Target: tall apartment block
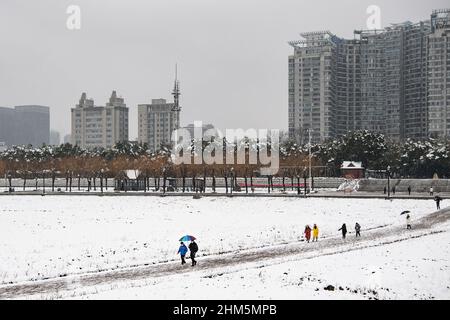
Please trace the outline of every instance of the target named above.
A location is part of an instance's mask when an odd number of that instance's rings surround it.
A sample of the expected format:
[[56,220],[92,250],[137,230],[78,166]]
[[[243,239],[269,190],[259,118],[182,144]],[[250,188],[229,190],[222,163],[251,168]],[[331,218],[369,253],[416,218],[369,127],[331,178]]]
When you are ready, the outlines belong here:
[[175,109],[175,103],[169,103],[164,99],[152,99],[152,104],[142,104],[138,105],[138,117],[139,121],[138,141],[141,143],[146,143],[151,151],[158,151],[163,145],[170,145],[171,143],[172,132],[180,127],[178,112]]
[[450,137],[450,10],[435,10],[432,15],[431,22],[432,33],[427,37],[427,101],[429,113],[428,124],[431,137]]
[[180,90],[179,82],[176,77],[173,93],[174,99],[174,103],[169,103],[164,99],[153,99],[151,104],[142,104],[138,105],[138,142],[147,144],[149,149],[153,151],[157,151],[163,146],[171,145],[172,141],[172,133],[176,130],[180,128],[180,113],[181,109],[179,104]]
[[335,135],[336,128],[334,120],[336,116],[335,101],[335,94],[333,84],[333,69],[336,46],[336,42],[340,40],[329,32],[302,33],[303,40],[289,42],[294,48],[294,55],[289,58],[289,133],[291,137],[296,137],[300,142],[304,142],[310,132],[313,137],[314,141],[324,140]]
[[427,82],[426,78],[427,70],[427,38],[431,30],[429,21],[413,24],[407,24],[405,27],[402,40],[403,50],[402,77],[403,75],[402,88],[403,96],[401,114],[401,138],[425,138],[429,136],[428,123],[428,111],[426,95],[427,89]]
[[290,42],[294,49],[294,54],[289,57],[289,130],[290,138],[304,144],[306,135],[311,128],[313,135],[313,141],[318,142],[356,130],[364,129],[382,133],[394,140],[401,140],[407,138],[425,138],[429,136],[448,136],[450,113],[447,118],[448,94],[444,93],[449,78],[447,68],[449,56],[448,38],[449,30],[449,10],[433,11],[432,20],[418,23],[407,22],[393,25],[382,30],[365,30],[355,31],[353,39],[342,39],[329,32],[302,33],[303,40]]
[[334,134],[339,135],[351,130],[355,130],[360,127],[364,116],[359,109],[361,105],[361,76],[361,47],[359,41],[353,40],[341,40],[336,44],[335,55],[335,61],[332,73],[333,84],[335,97],[333,99],[334,102],[333,109],[335,109],[335,117],[333,120],[336,129]]
[[118,97],[116,91],[113,91],[111,97],[105,106],[95,106],[93,99],[88,99],[86,93],[83,93],[77,106],[71,109],[72,117],[72,121],[71,140],[72,144],[77,145],[83,148],[90,148],[101,147],[105,148],[110,147],[119,142],[123,142],[128,141],[128,109],[123,98]]
[[49,107],[37,105],[26,105],[24,106],[17,106],[14,108],[0,108],[0,142],[4,142],[6,146],[21,145],[31,145],[38,148],[44,144],[48,145],[50,138],[50,111]]

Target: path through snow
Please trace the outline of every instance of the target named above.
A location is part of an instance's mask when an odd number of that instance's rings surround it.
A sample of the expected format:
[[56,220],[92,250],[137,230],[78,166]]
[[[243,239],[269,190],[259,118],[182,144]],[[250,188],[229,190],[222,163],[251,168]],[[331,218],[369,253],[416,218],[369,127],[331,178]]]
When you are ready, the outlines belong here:
[[68,293],[81,287],[88,288],[108,284],[118,284],[131,281],[209,270],[218,272],[224,268],[256,263],[256,268],[280,262],[276,260],[289,258],[297,260],[308,259],[321,256],[330,255],[373,247],[377,247],[393,243],[426,236],[434,233],[443,232],[435,227],[450,221],[450,208],[428,215],[414,222],[414,231],[406,231],[404,227],[394,226],[386,227],[365,231],[361,239],[348,238],[344,240],[338,237],[325,239],[317,243],[294,243],[251,250],[242,251],[234,253],[199,258],[199,265],[194,270],[190,267],[181,267],[179,263],[169,263],[141,266],[119,270],[63,277],[34,282],[26,282],[12,285],[0,286],[0,299],[10,299],[35,296],[44,296],[64,292]]

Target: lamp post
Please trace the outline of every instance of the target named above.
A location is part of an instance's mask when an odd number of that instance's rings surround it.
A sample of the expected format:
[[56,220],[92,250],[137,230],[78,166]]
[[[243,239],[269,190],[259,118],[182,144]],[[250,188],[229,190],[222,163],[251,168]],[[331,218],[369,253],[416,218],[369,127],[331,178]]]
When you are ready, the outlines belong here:
[[9,184],[9,188],[8,189],[10,194],[12,191],[12,176],[10,172],[8,172],[8,176],[7,174]]
[[313,186],[312,175],[312,162],[311,145],[311,129],[312,128],[308,129],[309,143],[308,142],[309,160],[309,184],[310,194],[312,191]]
[[387,171],[388,185],[388,198],[390,198],[390,173],[391,167],[389,166],[388,165],[387,169],[386,173]]
[[306,170],[305,168],[303,177],[304,179],[304,196],[307,197],[307,175]]
[[42,193],[45,194],[45,172],[47,171],[43,170],[42,173],[43,188]]
[[162,171],[163,171],[163,194],[167,193],[166,192],[166,167],[164,167]]
[[72,188],[73,176],[73,171],[70,171],[69,182],[69,192],[72,192]]
[[103,193],[103,181],[104,171],[103,167],[100,171],[101,175],[100,179],[101,177],[100,185],[101,183],[101,193]]
[[231,171],[231,186],[230,190],[232,196],[233,193],[234,185],[234,167],[232,167],[230,171]]

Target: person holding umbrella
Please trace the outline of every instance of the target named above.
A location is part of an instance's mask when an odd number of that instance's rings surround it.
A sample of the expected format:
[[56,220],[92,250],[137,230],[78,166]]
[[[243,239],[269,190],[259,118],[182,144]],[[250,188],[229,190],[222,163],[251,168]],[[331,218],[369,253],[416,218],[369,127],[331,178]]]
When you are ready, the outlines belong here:
[[185,257],[188,250],[184,243],[185,242],[181,242],[178,252],[179,255],[180,253],[182,264],[182,265],[186,264]]
[[401,213],[401,215],[405,215],[406,213],[406,218],[407,230],[411,230],[412,229],[411,220],[410,211],[405,211]]
[[[190,253],[190,257],[192,261],[192,266],[194,266],[198,263],[195,260],[195,255],[198,250],[198,247],[196,243],[195,242],[196,238],[195,237],[190,235],[186,235],[179,240],[180,241],[183,243],[185,241],[191,241],[190,246],[189,244]],[[185,245],[185,250],[184,254],[185,256],[187,252],[187,248]],[[186,263],[185,261],[183,264]]]

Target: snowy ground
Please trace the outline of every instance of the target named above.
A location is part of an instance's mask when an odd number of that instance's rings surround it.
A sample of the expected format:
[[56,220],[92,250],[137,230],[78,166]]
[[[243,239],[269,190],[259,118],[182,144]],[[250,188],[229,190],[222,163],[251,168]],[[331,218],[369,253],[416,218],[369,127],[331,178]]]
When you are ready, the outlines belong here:
[[[69,277],[105,270],[120,270],[126,267],[142,267],[177,261],[178,239],[185,234],[192,234],[199,238],[200,260],[229,253],[301,243],[304,225],[317,223],[321,231],[321,239],[325,242],[339,236],[337,229],[345,222],[351,230],[357,220],[363,227],[363,235],[370,230],[382,230],[404,225],[404,216],[400,217],[400,212],[409,209],[416,220],[436,210],[433,201],[410,200],[316,199],[206,198],[195,200],[190,198],[49,196],[45,197],[22,196],[18,197],[2,196],[0,200],[0,286],[14,285],[69,275]],[[211,270],[203,270],[187,275],[173,275],[136,281],[99,285],[85,289],[81,287],[70,292],[37,294],[33,298],[186,298],[188,290],[197,294],[191,298],[279,298],[288,299],[311,298],[450,298],[449,289],[449,227],[446,223],[433,231],[446,231],[435,235],[422,231],[417,239],[408,239],[409,235],[401,235],[403,241],[397,243],[395,234],[391,234],[391,243],[381,246],[376,239],[370,240],[369,247],[343,253],[338,252],[352,250],[351,242],[324,255],[306,257],[293,257],[256,264],[252,263]],[[329,284],[337,287],[337,291],[322,290]],[[316,252],[326,252],[327,248],[320,248]]]
[[[133,283],[121,288],[107,287],[105,291],[87,293],[80,290],[69,298],[90,299],[182,299],[190,298],[206,300],[211,299],[278,299],[285,300],[310,299],[450,299],[450,233],[448,232],[394,244],[334,255],[321,256],[316,258],[282,263],[260,268],[250,268],[238,271],[230,270],[200,273],[187,279],[185,275]],[[324,290],[330,285],[334,287],[333,291]]]

